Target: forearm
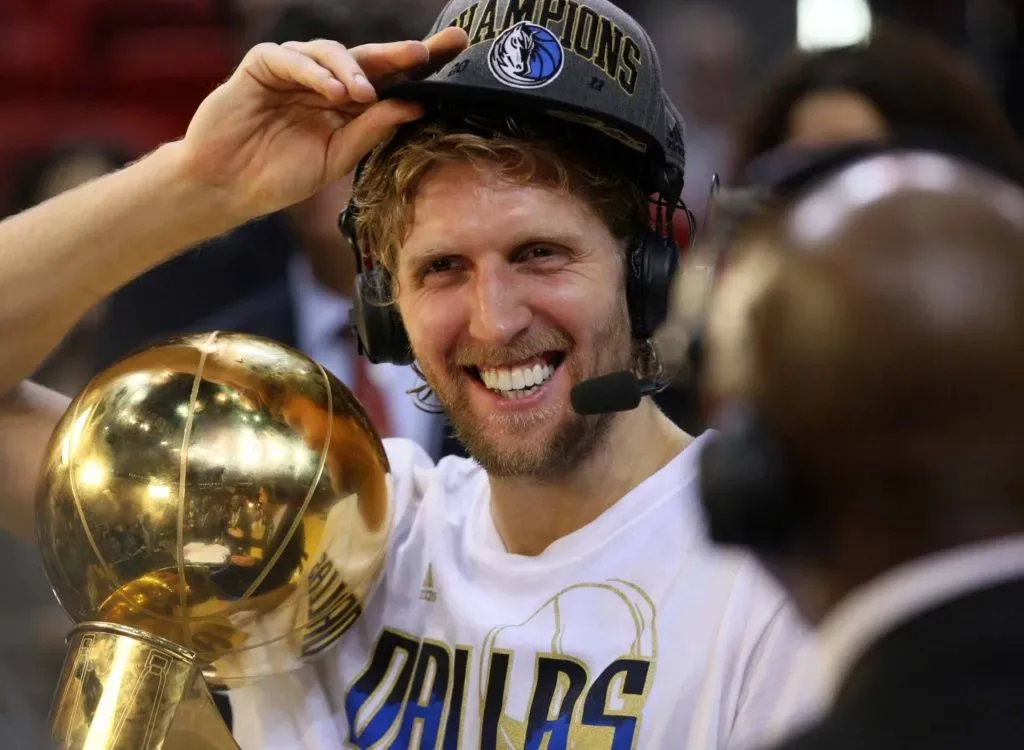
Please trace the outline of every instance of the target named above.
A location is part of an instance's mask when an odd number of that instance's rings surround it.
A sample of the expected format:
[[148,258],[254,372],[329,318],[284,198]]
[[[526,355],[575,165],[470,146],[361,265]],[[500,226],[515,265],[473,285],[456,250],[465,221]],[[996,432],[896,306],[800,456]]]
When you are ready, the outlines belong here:
[[45,203],[0,222],[0,394],[8,392],[29,376],[83,314],[99,301],[150,268],[205,239],[227,231],[244,219],[232,216],[222,195],[215,189],[184,178],[177,142],[164,146],[125,169],[69,191]]
[[29,540],[34,539],[34,500],[46,447],[57,424],[67,408],[68,398],[31,383],[23,383],[0,398],[0,475],[3,479],[0,489],[0,527]]

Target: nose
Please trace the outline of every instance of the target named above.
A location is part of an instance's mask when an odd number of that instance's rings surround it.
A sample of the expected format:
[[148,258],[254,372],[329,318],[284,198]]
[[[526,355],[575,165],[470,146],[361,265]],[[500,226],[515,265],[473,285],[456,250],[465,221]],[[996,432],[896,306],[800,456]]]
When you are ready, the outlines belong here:
[[503,259],[478,265],[474,278],[473,307],[469,330],[470,336],[478,342],[495,346],[505,345],[530,325],[533,316],[525,302],[523,283],[514,269]]

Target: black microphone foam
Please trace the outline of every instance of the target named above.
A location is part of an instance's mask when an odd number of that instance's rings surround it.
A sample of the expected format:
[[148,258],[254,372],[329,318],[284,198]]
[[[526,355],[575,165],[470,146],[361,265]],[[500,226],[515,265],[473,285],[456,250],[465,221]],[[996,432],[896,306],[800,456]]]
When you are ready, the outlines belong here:
[[630,410],[638,406],[645,390],[639,380],[630,371],[619,371],[584,381],[575,386],[571,392],[571,402],[574,410],[580,415],[588,415]]

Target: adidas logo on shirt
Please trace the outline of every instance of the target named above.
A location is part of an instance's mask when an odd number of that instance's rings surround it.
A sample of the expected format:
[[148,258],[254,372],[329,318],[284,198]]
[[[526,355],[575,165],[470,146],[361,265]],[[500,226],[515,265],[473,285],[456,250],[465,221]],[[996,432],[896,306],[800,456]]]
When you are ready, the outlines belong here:
[[425,601],[432,602],[436,601],[437,595],[434,586],[432,564],[428,564],[428,566],[423,581],[420,595],[420,599]]

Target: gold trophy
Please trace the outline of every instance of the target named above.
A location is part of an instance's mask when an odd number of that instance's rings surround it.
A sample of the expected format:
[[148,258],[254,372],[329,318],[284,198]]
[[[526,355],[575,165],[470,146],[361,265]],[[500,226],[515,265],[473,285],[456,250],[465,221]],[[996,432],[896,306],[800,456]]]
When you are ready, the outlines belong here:
[[297,668],[335,643],[357,618],[380,577],[391,519],[387,460],[380,439],[358,402],[336,378],[301,353],[261,337],[216,332],[177,338],[125,358],[95,378],[71,404],[50,441],[37,498],[37,532],[46,574],[60,603],[74,621],[63,670],[49,720],[56,746],[70,750],[157,750],[237,748],[211,694]]

